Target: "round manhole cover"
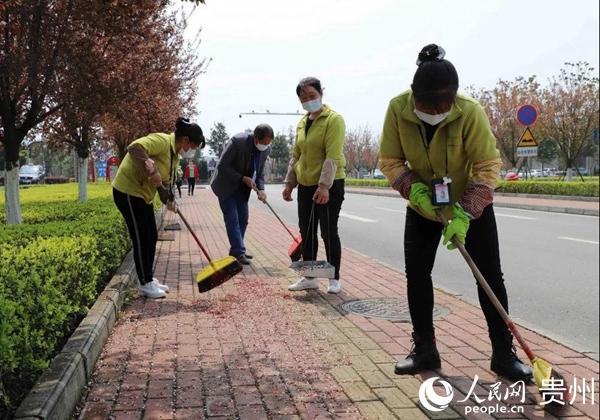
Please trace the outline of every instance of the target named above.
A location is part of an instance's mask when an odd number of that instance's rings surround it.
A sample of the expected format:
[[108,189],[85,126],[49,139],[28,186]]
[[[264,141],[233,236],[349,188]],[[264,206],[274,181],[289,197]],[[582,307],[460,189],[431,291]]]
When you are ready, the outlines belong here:
[[[357,314],[365,317],[380,318],[392,321],[403,322],[411,322],[410,313],[407,301],[399,298],[368,298],[346,302],[341,305],[342,309],[347,312]],[[443,306],[435,305],[433,312],[434,319],[442,318],[448,314],[449,310]]]

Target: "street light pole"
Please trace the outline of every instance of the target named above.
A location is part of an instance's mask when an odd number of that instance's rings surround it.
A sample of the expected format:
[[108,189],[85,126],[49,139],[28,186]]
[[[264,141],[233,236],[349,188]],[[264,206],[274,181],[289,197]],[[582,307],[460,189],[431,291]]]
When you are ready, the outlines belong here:
[[271,112],[267,109],[266,112],[255,112],[254,110],[250,112],[243,112],[239,113],[239,118],[242,118],[242,115],[272,115],[279,116],[294,115],[298,116],[299,115],[305,115],[302,113],[298,112],[298,109],[294,112]]

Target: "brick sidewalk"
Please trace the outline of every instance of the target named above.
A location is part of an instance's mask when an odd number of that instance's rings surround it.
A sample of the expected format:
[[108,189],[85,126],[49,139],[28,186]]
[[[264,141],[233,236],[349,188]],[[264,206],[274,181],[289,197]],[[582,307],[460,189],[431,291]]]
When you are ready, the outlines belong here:
[[[406,291],[404,275],[361,254],[345,249],[342,266],[342,293],[338,296],[325,294],[325,280],[320,291],[289,293],[286,288],[298,276],[287,268],[289,261],[286,252],[290,238],[272,215],[257,204],[252,206],[246,245],[255,257],[251,266],[233,280],[207,294],[198,294],[193,277],[206,263],[186,229],[175,232],[175,241],[159,242],[155,276],[165,279],[172,291],[167,298],[157,301],[134,297],[115,326],[95,370],[80,418],[165,419],[237,418],[242,419],[380,419],[393,418],[408,419],[493,418],[483,414],[465,414],[465,407],[489,406],[489,400],[477,405],[473,397],[463,403],[476,374],[480,379],[474,393],[486,401],[491,387],[498,379],[489,369],[490,347],[481,310],[441,291],[436,291],[436,303],[451,311],[435,323],[443,369],[416,376],[396,376],[393,372],[395,359],[404,357],[410,348],[410,323],[345,314],[338,308],[343,302],[372,297],[397,297],[405,301]],[[527,330],[521,329],[534,350],[570,378],[595,378],[595,405],[577,403],[554,416],[545,412],[536,403],[539,399],[536,387],[528,387],[523,414],[494,415],[500,418],[598,417],[598,362]],[[227,255],[228,245],[218,204],[211,192],[202,188],[194,197],[181,200],[181,209],[215,258]],[[440,376],[452,385],[455,394],[451,406],[440,412],[431,412],[420,406],[418,392],[422,381],[435,376]],[[176,215],[168,214],[167,222],[175,220]]]

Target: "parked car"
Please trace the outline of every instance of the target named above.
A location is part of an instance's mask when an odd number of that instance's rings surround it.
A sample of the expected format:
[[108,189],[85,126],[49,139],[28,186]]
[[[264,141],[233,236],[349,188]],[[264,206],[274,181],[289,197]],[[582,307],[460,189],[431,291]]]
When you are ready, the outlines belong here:
[[517,172],[510,171],[509,173],[508,171],[504,177],[504,180],[509,181],[515,181],[519,180],[520,176],[520,174],[515,173]]
[[44,178],[44,168],[40,165],[22,165],[19,171],[19,182],[22,184],[30,184],[39,183],[43,182]]
[[539,169],[532,169],[530,172],[531,177],[540,177],[544,176],[542,171]]
[[384,179],[386,178],[384,174],[379,169],[375,169],[373,173],[373,178],[376,179]]

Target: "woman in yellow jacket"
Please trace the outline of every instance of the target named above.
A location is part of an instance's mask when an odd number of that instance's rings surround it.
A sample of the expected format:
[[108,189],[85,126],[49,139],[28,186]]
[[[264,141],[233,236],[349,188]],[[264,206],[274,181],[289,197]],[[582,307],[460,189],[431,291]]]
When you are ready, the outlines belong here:
[[[414,374],[420,371],[439,368],[441,364],[436,347],[432,315],[434,299],[431,274],[437,249],[441,236],[451,250],[453,237],[463,243],[503,306],[508,310],[508,300],[500,264],[498,237],[493,207],[493,194],[501,165],[495,139],[484,111],[478,102],[467,96],[458,94],[458,75],[453,65],[444,59],[445,51],[432,43],[424,48],[418,56],[417,69],[410,89],[391,100],[386,114],[380,147],[381,170],[401,196],[409,201],[406,215],[404,246],[409,307],[413,326],[414,347],[406,359],[397,363],[395,370],[397,374]],[[478,286],[479,301],[486,319],[493,350],[490,370],[516,381],[531,378],[531,369],[519,360],[512,346],[512,335],[483,290]],[[450,223],[446,229],[437,221],[436,208],[443,210]]]
[[[294,145],[286,179],[286,185],[283,191],[283,200],[292,201],[292,191],[297,186],[299,224],[303,243],[302,256],[305,261],[315,260],[317,255],[317,225],[320,224],[321,235],[325,244],[327,259],[335,268],[334,278],[329,279],[328,293],[339,293],[341,289],[340,280],[341,244],[338,232],[338,219],[344,197],[345,163],[343,152],[345,133],[345,124],[341,115],[322,103],[323,92],[320,81],[312,76],[301,80],[297,86],[296,93],[306,113],[297,126],[296,141]],[[318,281],[314,278],[303,278],[289,286],[289,290],[295,291],[318,288]]]
[[115,204],[124,217],[131,238],[134,254],[134,260],[140,285],[139,292],[148,298],[162,298],[169,289],[167,285],[161,284],[153,276],[153,264],[158,236],[153,205],[153,201],[158,189],[161,201],[172,211],[177,212],[177,207],[172,192],[172,184],[175,180],[179,162],[179,154],[185,157],[193,154],[195,149],[204,147],[205,141],[201,128],[197,125],[183,118],[177,118],[175,132],[170,134],[160,133],[153,133],[132,142],[112,184]]

